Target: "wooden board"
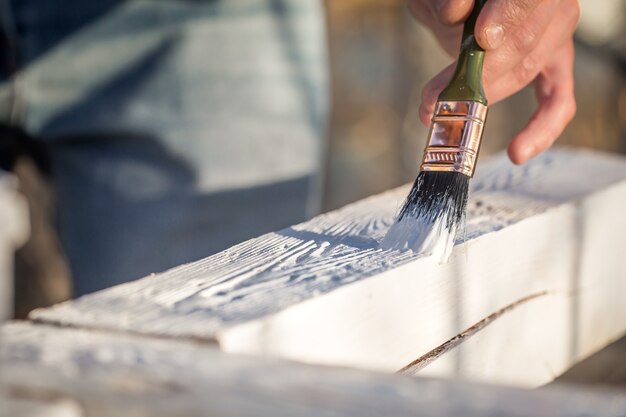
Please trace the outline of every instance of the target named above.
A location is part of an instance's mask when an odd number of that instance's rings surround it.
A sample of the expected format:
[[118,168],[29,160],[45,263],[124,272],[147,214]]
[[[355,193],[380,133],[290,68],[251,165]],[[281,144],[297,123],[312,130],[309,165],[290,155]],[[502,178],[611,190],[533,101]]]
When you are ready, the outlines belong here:
[[392,372],[402,370],[432,375],[456,376],[513,385],[536,386],[550,381],[577,361],[609,343],[626,331],[626,285],[623,250],[626,245],[626,161],[622,158],[598,153],[562,149],[549,152],[521,167],[512,166],[504,155],[480,163],[471,194],[465,235],[457,244],[450,262],[441,266],[433,259],[408,252],[383,251],[377,248],[408,189],[404,187],[354,204],[301,224],[245,242],[212,257],[31,314],[39,322],[217,342],[224,351],[278,356],[307,362],[348,366]]
[[[66,329],[23,323],[13,323],[3,328],[0,333],[5,341],[0,350],[0,359],[4,365],[1,388],[28,406],[27,411],[37,411],[42,416],[138,417],[151,416],[307,417],[334,416],[460,416],[475,417],[488,415],[573,417],[590,415],[619,416],[626,410],[626,394],[618,392],[597,393],[555,387],[545,391],[531,391],[458,382],[406,377],[343,369],[309,366],[280,360],[224,354],[210,345],[74,329]],[[24,407],[8,409],[4,402],[0,409],[0,417],[24,417],[31,414],[13,414],[15,410],[24,411]],[[40,411],[47,401],[50,405],[49,413]]]
[[[84,417],[82,410],[76,403],[66,400],[50,400],[38,398],[35,392],[23,391],[19,393],[10,393],[6,394],[0,393],[0,403],[3,407],[0,411],[0,416],[5,417]],[[30,398],[20,398],[20,396],[27,396]]]

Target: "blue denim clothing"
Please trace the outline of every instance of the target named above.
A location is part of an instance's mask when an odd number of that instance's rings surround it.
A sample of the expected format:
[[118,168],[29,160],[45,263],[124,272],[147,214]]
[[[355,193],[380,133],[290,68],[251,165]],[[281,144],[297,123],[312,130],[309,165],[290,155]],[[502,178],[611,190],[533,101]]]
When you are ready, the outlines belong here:
[[51,146],[55,182],[59,205],[58,231],[71,265],[77,295],[89,292],[210,255],[243,240],[302,221],[318,211],[327,104],[327,70],[322,6],[319,0],[4,0],[2,21],[15,37],[22,68],[15,78],[0,85],[0,98],[11,101],[28,131],[45,139]]

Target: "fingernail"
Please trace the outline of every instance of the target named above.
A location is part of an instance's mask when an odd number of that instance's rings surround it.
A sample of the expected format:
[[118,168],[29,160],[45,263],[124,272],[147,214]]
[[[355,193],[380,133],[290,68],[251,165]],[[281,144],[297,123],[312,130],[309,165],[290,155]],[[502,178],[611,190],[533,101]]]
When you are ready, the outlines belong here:
[[449,0],[437,0],[435,3],[435,8],[438,15],[442,12],[441,11],[446,5],[448,1]]
[[487,27],[484,31],[485,37],[487,42],[490,49],[496,49],[501,45],[504,40],[504,30],[502,26],[497,24],[495,24]]

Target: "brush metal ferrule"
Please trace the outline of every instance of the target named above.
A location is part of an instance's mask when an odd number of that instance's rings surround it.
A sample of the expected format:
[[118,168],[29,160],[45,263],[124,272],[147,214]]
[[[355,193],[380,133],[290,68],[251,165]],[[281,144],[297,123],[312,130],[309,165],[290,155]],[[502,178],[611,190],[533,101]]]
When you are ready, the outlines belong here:
[[428,143],[424,152],[424,156],[420,171],[435,171],[458,172],[473,177],[478,155],[488,108],[485,104],[473,101],[439,101],[436,106],[430,130]]

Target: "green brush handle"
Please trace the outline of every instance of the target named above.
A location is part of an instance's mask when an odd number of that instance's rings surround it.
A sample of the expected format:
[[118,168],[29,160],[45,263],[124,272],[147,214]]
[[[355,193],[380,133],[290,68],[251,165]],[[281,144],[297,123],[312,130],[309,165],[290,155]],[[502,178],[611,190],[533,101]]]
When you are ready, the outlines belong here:
[[438,101],[474,101],[487,105],[487,100],[483,89],[482,80],[482,72],[485,55],[485,51],[477,44],[474,34],[476,21],[483,7],[487,0],[475,0],[475,5],[470,15],[464,24],[464,28],[460,52],[456,68],[453,77],[447,86],[438,97]]

